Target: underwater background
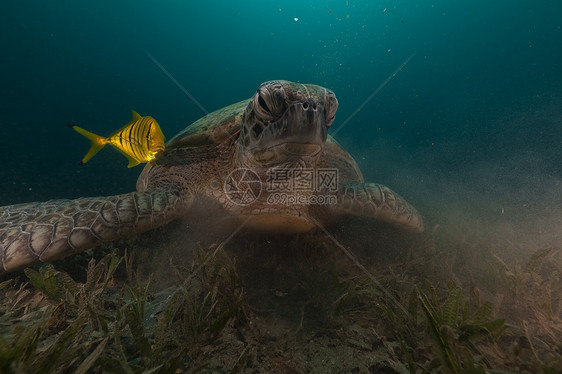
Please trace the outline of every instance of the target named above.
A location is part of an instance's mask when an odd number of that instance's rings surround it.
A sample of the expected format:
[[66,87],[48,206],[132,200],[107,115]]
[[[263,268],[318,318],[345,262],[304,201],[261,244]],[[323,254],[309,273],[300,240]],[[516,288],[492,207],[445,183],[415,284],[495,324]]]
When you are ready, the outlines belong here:
[[[226,240],[197,216],[113,244],[123,251],[103,258],[110,245],[55,263],[56,273],[48,265],[0,284],[0,316],[31,331],[23,335],[4,321],[0,337],[11,343],[0,350],[0,368],[43,367],[43,362],[56,363],[40,345],[36,360],[25,339],[36,342],[30,323],[45,333],[43,342],[66,328],[84,324],[75,312],[94,302],[103,318],[132,307],[142,288],[127,291],[123,308],[112,309],[114,295],[105,286],[147,279],[153,267],[173,278],[168,253],[194,252],[195,271],[182,272],[201,294],[202,309],[226,328],[203,339],[195,333],[188,361],[180,351],[178,365],[206,362],[218,352],[226,369],[261,368],[265,371],[294,359],[295,366],[279,366],[277,372],[343,372],[365,366],[375,373],[381,350],[398,366],[437,372],[439,351],[430,341],[428,326],[456,305],[460,318],[442,324],[437,341],[450,340],[462,367],[507,368],[515,372],[559,372],[562,367],[562,285],[562,2],[519,0],[398,1],[352,0],[127,1],[101,2],[0,1],[1,31],[0,84],[0,206],[48,199],[114,195],[133,191],[143,166],[127,168],[127,159],[108,146],[83,166],[77,165],[89,149],[89,142],[64,124],[75,124],[100,135],[109,135],[129,122],[132,110],[156,118],[168,140],[204,114],[252,96],[261,82],[278,79],[322,85],[335,91],[340,106],[330,133],[357,161],[366,181],[385,184],[418,209],[427,223],[424,235],[407,234],[368,222],[346,221],[313,234],[286,238],[233,234],[224,254],[212,244]],[[98,371],[119,371],[111,342],[130,330],[109,328],[102,337],[80,329],[82,352],[65,358],[67,367],[87,369],[82,358],[106,350],[96,363]],[[123,339],[129,350],[120,360],[140,371],[171,357],[166,349],[139,362],[136,337]],[[166,304],[159,291],[169,279],[156,276],[148,299],[148,281],[143,295],[152,319]],[[200,285],[226,293],[227,318],[205,303],[209,294]],[[482,326],[490,334],[466,355],[467,330]],[[184,350],[185,337],[175,317],[161,335],[175,339]],[[57,316],[52,307],[69,294],[60,325],[33,313]],[[42,278],[57,278],[66,295],[46,292]],[[361,277],[348,269],[345,247],[357,255]],[[116,263],[125,259],[113,282],[109,257]],[[91,293],[65,292],[80,288],[85,277]],[[141,271],[131,269],[134,255]],[[65,270],[79,281],[67,282]],[[104,291],[107,303],[95,301]],[[130,314],[125,322],[134,330]],[[153,340],[152,326],[145,333]],[[29,358],[18,353],[22,346]]]
[[336,92],[340,105],[332,131],[337,131],[336,139],[355,157],[367,180],[388,185],[409,200],[427,218],[429,228],[445,222],[503,221],[511,233],[524,231],[534,241],[559,242],[562,229],[562,130],[562,3],[558,1],[425,1],[209,1],[193,2],[122,1],[104,5],[78,2],[3,1],[0,6],[4,19],[0,26],[2,36],[0,145],[2,161],[0,205],[52,199],[117,194],[133,190],[142,166],[126,169],[127,161],[109,146],[84,166],[77,165],[88,149],[90,143],[63,125],[71,122],[101,135],[108,135],[130,121],[130,109],[156,118],[168,140],[203,114],[251,96],[262,81],[283,79],[326,86]]
[[[334,90],[341,104],[333,130],[351,115],[399,65],[410,60],[338,133],[337,139],[356,157],[369,180],[393,184],[399,179],[412,179],[412,191],[401,191],[407,195],[416,194],[430,183],[443,183],[460,177],[472,191],[502,185],[515,190],[519,183],[535,184],[538,191],[546,187],[534,178],[559,178],[561,174],[562,18],[562,3],[555,1],[429,1],[212,1],[174,2],[119,1],[107,6],[72,2],[5,1],[0,5],[4,20],[2,24],[1,95],[2,205],[40,199],[130,192],[141,167],[127,171],[126,160],[113,151],[105,150],[81,168],[76,165],[88,148],[88,142],[62,125],[71,122],[105,136],[129,122],[131,109],[156,118],[168,139],[205,113],[153,62],[158,61],[208,112],[251,96],[261,82],[277,78],[322,85]],[[479,166],[487,166],[486,177],[474,174]],[[418,201],[424,201],[424,194],[419,192]]]
[[[555,1],[430,1],[215,1],[169,2],[122,1],[106,5],[72,2],[4,1],[2,5],[1,111],[0,144],[2,151],[1,205],[50,199],[117,194],[133,190],[142,166],[126,169],[127,161],[108,146],[86,165],[76,165],[90,147],[87,141],[63,125],[70,122],[105,136],[129,122],[131,109],[156,118],[168,139],[204,114],[251,96],[263,80],[282,79],[324,85],[335,92],[341,104],[332,131],[338,131],[336,139],[356,158],[367,180],[383,183],[398,191],[422,211],[432,226],[460,212],[477,217],[505,216],[526,220],[539,220],[543,231],[556,236],[561,226],[562,73],[562,3]],[[182,89],[197,99],[199,107]]]

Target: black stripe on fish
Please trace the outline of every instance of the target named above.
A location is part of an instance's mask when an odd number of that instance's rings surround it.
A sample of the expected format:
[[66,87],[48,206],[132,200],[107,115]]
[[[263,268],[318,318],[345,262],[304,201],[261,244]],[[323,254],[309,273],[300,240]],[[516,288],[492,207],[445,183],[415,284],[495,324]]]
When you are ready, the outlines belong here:
[[141,129],[143,125],[146,120],[146,118],[142,118],[138,123],[135,123],[134,139],[138,142],[139,136],[139,132]]
[[135,141],[133,145],[134,145],[135,151],[139,153],[139,158],[145,158],[145,154],[144,149],[142,142],[142,138],[141,140],[139,137],[141,131],[144,126],[145,120],[144,118],[143,120],[139,122],[135,129],[135,133],[134,137]]
[[[141,143],[144,141],[145,135],[145,134],[151,126],[152,125],[152,121],[151,120],[147,120],[144,124],[142,128],[142,132],[140,133],[138,138]],[[148,142],[146,145],[148,146]]]
[[[144,143],[145,135],[149,130],[152,124],[152,122],[148,120],[142,128],[142,131],[139,135],[138,140],[139,138],[139,143],[143,144]],[[148,141],[148,138],[145,139],[147,139],[146,144],[145,148],[144,146],[143,148],[147,154],[150,153],[150,148],[149,150],[150,144]]]
[[138,150],[135,144],[135,137],[134,132],[136,133],[137,128],[140,121],[138,121],[133,124],[129,130],[128,141],[129,146],[130,150],[134,156],[134,157],[138,159],[140,158],[138,154],[137,153]]
[[122,150],[127,153],[128,151],[128,146],[127,148],[128,142],[127,144],[127,139],[124,134],[124,129],[120,130],[117,135],[119,137]]
[[144,135],[147,131],[148,128],[150,128],[152,121],[151,119],[147,118],[147,120],[143,122],[142,126],[139,129],[137,136],[138,143],[142,150],[145,157],[150,153],[149,144],[148,142],[144,144]]
[[150,140],[150,135],[152,128],[152,126],[150,126],[149,125],[148,130],[146,134],[146,138],[147,144],[150,144],[149,138]]
[[139,159],[139,157],[136,152],[133,144],[134,142],[134,138],[132,137],[132,133],[134,129],[137,122],[136,122],[132,124],[129,129],[129,133],[127,137],[128,142],[127,143],[129,150],[129,152],[133,154],[133,156]]

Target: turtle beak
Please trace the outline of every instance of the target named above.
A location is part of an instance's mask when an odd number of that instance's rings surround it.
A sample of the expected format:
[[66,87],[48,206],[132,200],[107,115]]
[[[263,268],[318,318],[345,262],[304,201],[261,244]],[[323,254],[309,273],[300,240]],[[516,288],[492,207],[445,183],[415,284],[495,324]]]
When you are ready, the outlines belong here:
[[309,97],[306,101],[298,102],[291,105],[287,109],[279,119],[270,123],[264,130],[260,143],[261,148],[267,148],[286,143],[309,144],[323,145],[327,139],[328,128],[322,107]]

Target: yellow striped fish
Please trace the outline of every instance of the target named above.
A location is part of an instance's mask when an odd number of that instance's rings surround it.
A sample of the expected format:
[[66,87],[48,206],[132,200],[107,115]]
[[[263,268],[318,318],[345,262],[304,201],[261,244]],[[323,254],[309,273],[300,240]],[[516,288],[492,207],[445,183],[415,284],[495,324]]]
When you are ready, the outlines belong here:
[[71,124],[67,125],[90,140],[92,144],[88,152],[80,163],[80,165],[85,163],[107,144],[111,145],[123,154],[129,161],[128,168],[132,167],[145,162],[149,162],[155,159],[164,149],[164,142],[165,138],[160,127],[154,118],[149,116],[141,117],[138,113],[132,110],[133,118],[129,123],[106,138],[92,133],[77,126]]

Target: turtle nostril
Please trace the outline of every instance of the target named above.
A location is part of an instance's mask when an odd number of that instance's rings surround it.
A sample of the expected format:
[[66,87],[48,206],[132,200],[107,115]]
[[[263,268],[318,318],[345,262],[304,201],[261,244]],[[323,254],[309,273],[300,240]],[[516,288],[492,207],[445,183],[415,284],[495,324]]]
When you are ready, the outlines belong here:
[[317,103],[311,98],[309,98],[301,104],[303,109],[308,111],[309,110],[317,111]]

